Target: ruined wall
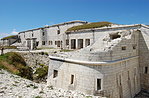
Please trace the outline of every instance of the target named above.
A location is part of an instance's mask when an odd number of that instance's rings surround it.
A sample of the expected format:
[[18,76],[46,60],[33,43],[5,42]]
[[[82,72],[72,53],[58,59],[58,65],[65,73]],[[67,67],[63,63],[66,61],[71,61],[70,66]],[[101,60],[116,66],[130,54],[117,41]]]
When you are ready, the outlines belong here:
[[[117,63],[106,65],[92,65],[76,64],[69,62],[67,62],[59,61],[52,59],[49,65],[48,84],[51,85],[62,88],[66,89],[77,90],[84,92],[88,94],[97,94],[105,96],[112,98],[130,98],[132,97],[139,92],[141,88],[140,85],[139,63],[138,60],[138,42],[139,32],[136,30],[121,30],[122,34],[120,38],[117,38],[109,41],[110,40],[103,40],[104,38],[109,37],[109,32],[111,31],[102,33],[98,40],[96,40],[94,44],[90,46],[80,50],[70,53],[66,54],[65,58],[81,61],[99,62],[100,61],[112,61],[116,60]],[[101,79],[101,89],[99,90],[97,86],[97,79]],[[120,32],[118,31],[113,31],[113,33]],[[125,45],[125,49],[121,48]],[[56,70],[56,77],[54,71],[54,70]],[[64,57],[60,55],[59,55],[59,57]],[[120,60],[125,60],[126,61],[122,61]],[[108,44],[107,43],[106,41],[108,41]],[[105,43],[107,44],[102,44]],[[134,59],[129,59],[132,58]],[[73,79],[73,84],[72,82]]]
[[43,52],[35,53],[31,52],[33,53],[26,52],[28,53],[22,53],[24,52],[20,53],[22,52],[19,53],[23,56],[21,57],[24,57],[25,61],[26,62],[28,66],[32,67],[34,69],[41,67],[44,65],[48,66],[49,64],[50,58],[49,60],[48,54]]

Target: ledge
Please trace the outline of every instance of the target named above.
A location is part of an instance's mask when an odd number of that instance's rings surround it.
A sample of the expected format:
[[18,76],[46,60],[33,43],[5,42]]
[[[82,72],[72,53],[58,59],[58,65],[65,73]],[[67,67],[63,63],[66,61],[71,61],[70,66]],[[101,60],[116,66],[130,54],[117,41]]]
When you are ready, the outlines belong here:
[[140,57],[138,56],[134,56],[121,59],[110,61],[97,62],[87,61],[77,60],[66,58],[58,57],[54,56],[50,56],[48,57],[52,60],[56,60],[59,61],[72,63],[76,64],[80,64],[91,65],[111,65],[125,61],[133,59]]

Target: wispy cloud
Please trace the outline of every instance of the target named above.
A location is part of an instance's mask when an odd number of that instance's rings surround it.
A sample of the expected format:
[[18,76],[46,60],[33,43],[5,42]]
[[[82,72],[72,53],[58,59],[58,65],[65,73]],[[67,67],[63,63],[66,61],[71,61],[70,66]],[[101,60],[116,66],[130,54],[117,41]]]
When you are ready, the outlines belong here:
[[17,30],[16,29],[12,29],[14,30],[9,34],[16,35],[19,33],[15,31]]

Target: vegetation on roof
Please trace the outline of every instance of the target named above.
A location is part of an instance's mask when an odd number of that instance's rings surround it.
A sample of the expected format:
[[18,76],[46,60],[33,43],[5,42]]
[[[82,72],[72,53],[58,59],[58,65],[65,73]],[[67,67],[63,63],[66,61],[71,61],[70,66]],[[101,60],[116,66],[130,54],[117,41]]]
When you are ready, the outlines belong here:
[[77,26],[72,27],[67,30],[67,32],[71,31],[75,31],[85,29],[99,28],[101,27],[110,26],[110,24],[113,24],[110,22],[93,22],[95,23],[91,23]]
[[1,39],[4,40],[12,38],[18,36],[16,35],[10,35],[12,36],[8,36]]

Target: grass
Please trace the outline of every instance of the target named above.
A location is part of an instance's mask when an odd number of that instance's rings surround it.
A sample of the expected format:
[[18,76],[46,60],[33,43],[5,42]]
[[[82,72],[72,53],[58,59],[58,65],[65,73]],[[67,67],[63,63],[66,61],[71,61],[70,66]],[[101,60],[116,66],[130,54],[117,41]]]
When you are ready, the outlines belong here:
[[60,52],[70,52],[75,50],[71,50],[63,49],[64,50],[60,50]]
[[67,30],[67,32],[72,31],[76,31],[84,29],[88,29],[97,28],[108,26],[111,26],[109,25],[113,23],[110,22],[93,22],[95,23],[91,23],[77,26],[72,27]]
[[23,58],[17,53],[13,52],[11,52],[1,55],[0,56],[0,69],[4,69],[12,73],[28,79],[32,80],[32,69],[28,66],[26,66],[26,64]]
[[46,75],[47,77],[48,71],[48,66],[42,64],[42,67],[41,68],[37,68],[34,74],[36,75],[35,79],[40,79],[45,78]]
[[43,98],[41,96],[37,96],[34,98]]
[[15,46],[0,46],[0,48],[9,49],[17,49],[17,47]]
[[17,35],[13,35],[9,36],[2,38],[2,40],[11,39],[9,38],[17,37]]

